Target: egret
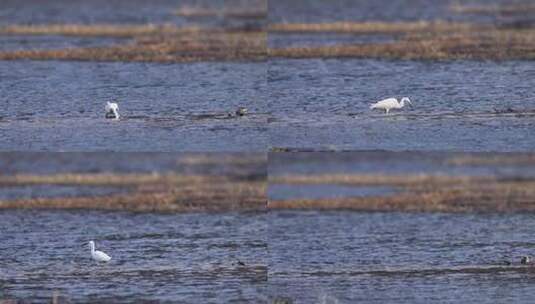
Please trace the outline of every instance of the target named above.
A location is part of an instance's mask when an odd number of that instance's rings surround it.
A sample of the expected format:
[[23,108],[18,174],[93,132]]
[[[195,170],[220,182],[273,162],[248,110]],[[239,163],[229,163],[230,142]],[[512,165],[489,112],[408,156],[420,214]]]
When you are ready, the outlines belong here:
[[91,255],[92,259],[98,262],[107,262],[111,260],[111,257],[109,256],[105,253],[101,251],[95,250],[95,242],[93,241],[89,241],[89,245],[91,250]]
[[399,109],[405,106],[405,102],[406,102],[411,105],[413,105],[408,97],[403,97],[400,102],[395,98],[390,98],[382,100],[372,104],[369,109],[384,109],[387,115],[391,109]]
[[119,117],[120,117],[118,112],[119,108],[117,103],[113,102],[107,102],[106,107],[105,105],[106,114],[105,118],[119,119]]

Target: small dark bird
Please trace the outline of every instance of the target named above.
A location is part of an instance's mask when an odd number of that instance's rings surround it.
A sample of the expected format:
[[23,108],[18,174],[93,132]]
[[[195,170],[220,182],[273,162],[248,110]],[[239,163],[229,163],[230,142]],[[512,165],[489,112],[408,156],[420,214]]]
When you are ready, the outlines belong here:
[[235,114],[238,116],[244,116],[248,114],[248,112],[247,108],[243,107],[238,108],[235,112]]
[[529,256],[523,256],[521,259],[521,264],[528,265],[526,264],[531,264],[532,262],[531,257]]

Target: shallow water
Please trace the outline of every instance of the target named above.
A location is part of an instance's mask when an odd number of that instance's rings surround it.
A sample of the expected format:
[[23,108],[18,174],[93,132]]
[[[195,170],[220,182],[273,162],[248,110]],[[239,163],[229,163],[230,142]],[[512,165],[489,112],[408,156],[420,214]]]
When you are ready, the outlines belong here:
[[379,186],[347,186],[327,184],[301,185],[270,184],[268,188],[268,198],[271,200],[282,200],[305,199],[320,199],[346,197],[355,197],[376,196],[391,195],[395,190],[395,188]]
[[25,186],[18,186],[0,187],[0,200],[26,199],[39,198],[73,197],[94,196],[98,196],[115,194],[128,192],[124,189],[116,187],[96,186],[76,186],[54,185],[27,185]]
[[[3,258],[0,262],[0,298],[8,299],[13,298],[43,302],[51,300],[54,291],[71,302],[128,302],[146,300],[165,302],[180,300],[185,303],[264,302],[267,271],[267,247],[265,215],[256,213],[200,214],[170,215],[93,212],[31,211],[0,211],[0,248]],[[109,254],[113,259],[107,264],[99,264],[90,260],[89,247],[80,245],[92,239],[96,241],[97,248]],[[245,263],[239,266],[238,261]]]
[[117,174],[166,174],[171,173],[189,175],[207,175],[224,176],[230,178],[265,179],[267,170],[267,155],[263,153],[142,153],[108,153],[100,152],[86,153],[22,152],[0,152],[0,171],[2,175],[50,175],[67,173],[84,174],[110,173]]
[[[306,60],[275,59],[270,61],[268,73],[269,93],[269,106],[273,116],[269,120],[270,145],[274,147],[285,147],[301,149],[356,150],[386,150],[401,151],[405,150],[482,151],[528,151],[535,149],[535,138],[530,134],[535,122],[535,108],[530,92],[534,85],[533,68],[531,62],[491,62],[469,61],[438,62],[412,61],[360,60],[354,59]],[[387,115],[369,109],[370,103],[392,96],[399,98],[406,96],[411,98],[413,105]],[[507,111],[510,107],[515,113],[495,113]]]
[[289,175],[348,174],[381,175],[415,175],[419,174],[438,175],[483,176],[495,176],[499,178],[535,178],[535,162],[515,162],[515,160],[533,157],[532,153],[505,154],[501,153],[458,153],[436,152],[396,152],[374,151],[363,151],[361,152],[342,152],[338,153],[328,152],[284,153],[269,153],[269,177]]
[[[532,282],[535,277],[535,268],[519,265],[521,255],[532,254],[535,241],[532,231],[535,227],[530,215],[512,214],[496,215],[381,213],[323,212],[272,212],[269,217],[269,292],[271,298],[292,298],[297,303],[354,303],[360,301],[379,303],[477,302],[482,303],[511,302],[529,302],[534,291]],[[504,261],[513,261],[513,265],[505,266]]]
[[[0,64],[0,90],[5,93],[0,98],[0,103],[5,105],[0,110],[0,150],[112,151],[264,151],[267,145],[265,93],[265,63],[214,63],[172,64],[120,63],[11,61]],[[119,121],[104,119],[104,104],[110,100],[118,100],[121,117]],[[248,108],[251,114],[244,117],[226,118],[227,113],[232,113],[240,106]]]

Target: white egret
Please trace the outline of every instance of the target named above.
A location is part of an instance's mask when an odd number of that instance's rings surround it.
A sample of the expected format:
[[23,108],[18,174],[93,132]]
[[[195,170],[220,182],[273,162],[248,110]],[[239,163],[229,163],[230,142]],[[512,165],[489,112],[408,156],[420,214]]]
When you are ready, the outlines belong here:
[[385,110],[385,111],[387,115],[391,109],[399,109],[405,106],[405,102],[406,102],[411,105],[413,105],[408,97],[403,97],[400,102],[395,98],[390,98],[379,101],[370,105],[370,109],[380,109]]
[[119,108],[117,103],[113,102],[107,102],[106,107],[105,105],[106,114],[105,118],[119,119],[119,117],[120,117],[118,112]]
[[109,256],[105,253],[101,251],[95,250],[95,242],[93,241],[89,241],[89,245],[91,250],[91,256],[93,260],[100,262],[107,262],[111,260],[111,257]]

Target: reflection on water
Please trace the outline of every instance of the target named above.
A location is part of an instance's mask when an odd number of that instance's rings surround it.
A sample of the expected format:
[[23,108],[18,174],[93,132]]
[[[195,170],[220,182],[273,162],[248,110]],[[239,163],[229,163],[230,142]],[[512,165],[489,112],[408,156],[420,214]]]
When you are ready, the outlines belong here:
[[[134,300],[169,301],[180,300],[187,303],[210,302],[260,302],[264,299],[267,271],[267,247],[265,215],[260,213],[196,214],[176,215],[91,212],[32,211],[0,211],[0,251],[3,257],[0,262],[0,298],[8,299],[13,298],[44,302],[50,300],[54,291],[74,302],[93,301],[130,302]],[[90,259],[89,247],[80,245],[92,239],[96,241],[97,248],[109,254],[113,258],[109,264],[97,264]]]
[[[455,302],[521,302],[528,301],[534,290],[530,280],[535,272],[530,266],[519,265],[521,255],[532,254],[535,243],[532,232],[535,228],[531,216],[518,214],[496,215],[381,213],[321,212],[271,212],[269,218],[269,285],[271,297],[287,297],[295,299],[295,303],[318,303],[327,298],[338,303],[353,303],[361,301],[380,303],[388,302],[407,303],[436,301]],[[513,262],[509,267],[504,262]]]

